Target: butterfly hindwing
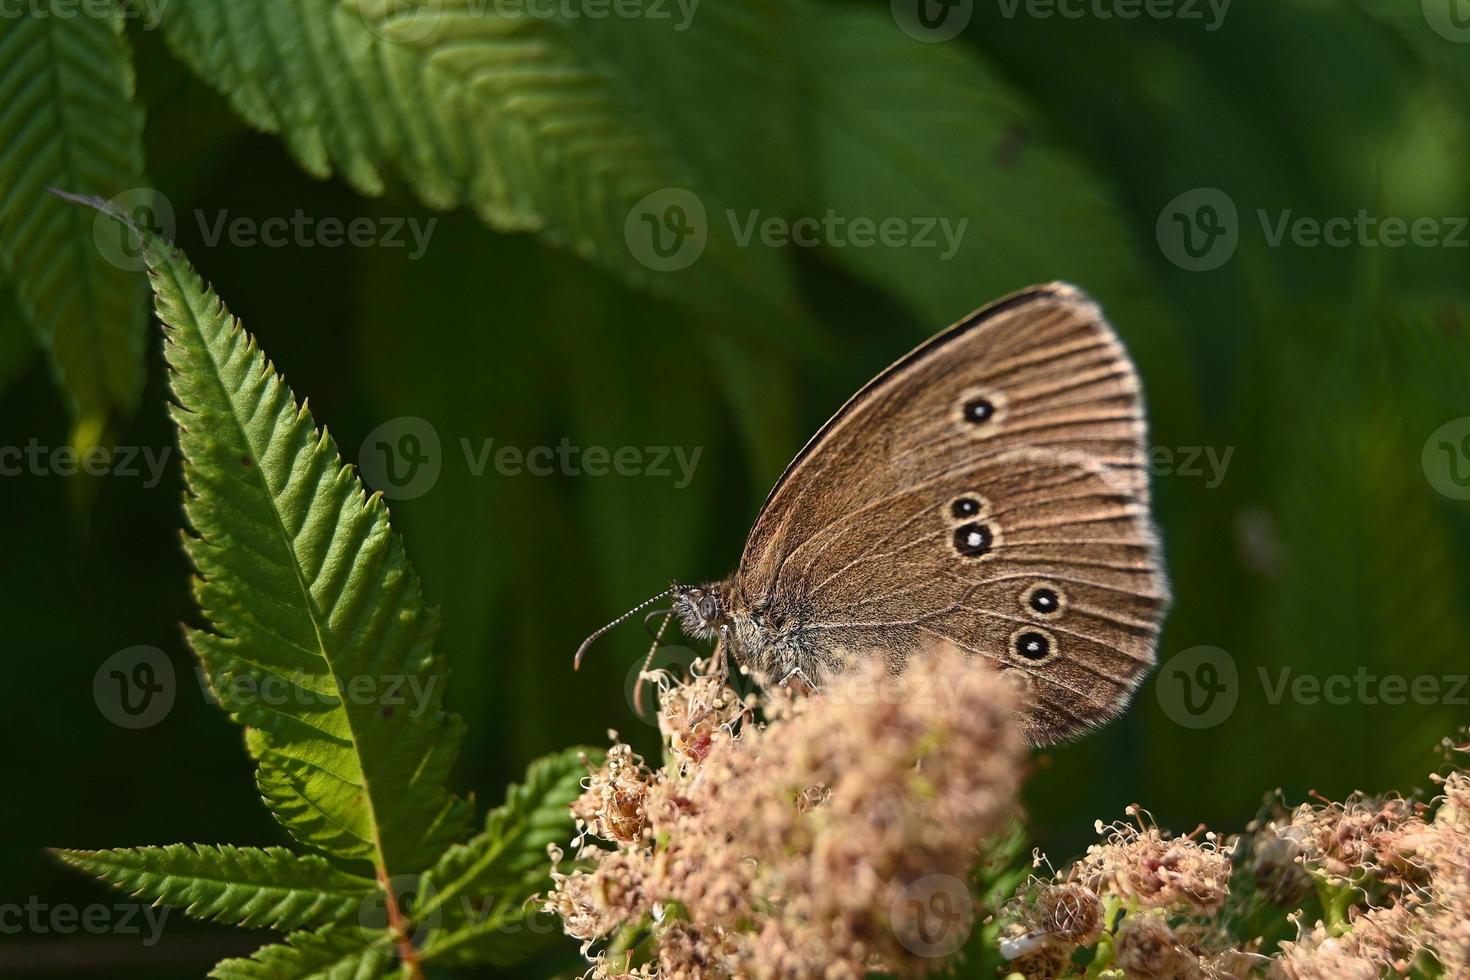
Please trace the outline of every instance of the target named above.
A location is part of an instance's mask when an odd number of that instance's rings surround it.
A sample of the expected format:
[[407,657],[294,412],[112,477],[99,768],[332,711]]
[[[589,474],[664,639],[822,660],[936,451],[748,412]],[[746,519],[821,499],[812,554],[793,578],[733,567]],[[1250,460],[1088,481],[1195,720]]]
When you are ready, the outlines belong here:
[[732,612],[784,624],[784,650],[797,651],[808,674],[823,675],[853,658],[883,654],[900,666],[903,658],[932,643],[949,641],[1026,680],[1035,701],[1028,722],[1034,742],[1054,741],[1116,716],[1153,661],[1155,640],[1168,597],[1149,513],[1142,395],[1133,364],[1094,303],[1071,287],[1056,283],[1017,294],[976,313],[907,356],[866,386],[823,427],[778,481],[756,522],[732,586]]

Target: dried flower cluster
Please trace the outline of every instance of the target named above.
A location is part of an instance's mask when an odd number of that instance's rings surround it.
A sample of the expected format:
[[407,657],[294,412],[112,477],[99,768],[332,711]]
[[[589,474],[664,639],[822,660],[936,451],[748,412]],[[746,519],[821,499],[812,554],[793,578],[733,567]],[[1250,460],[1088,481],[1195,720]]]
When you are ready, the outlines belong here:
[[862,978],[877,970],[916,975],[941,967],[968,935],[976,910],[968,879],[981,847],[1012,813],[1023,751],[1010,686],[950,649],[917,659],[896,678],[877,665],[837,681],[815,698],[776,697],[759,707],[737,697],[716,676],[662,681],[660,719],[666,762],[654,770],[621,744],[590,778],[574,810],[584,831],[572,871],[558,872],[546,907],[560,916],[568,933],[583,940],[597,977],[691,978]]
[[[1099,828],[1103,841],[1061,873],[1030,880],[1009,906],[1002,949],[1010,976],[1038,980],[1091,977],[1158,978],[1162,980],[1220,980],[1264,977],[1276,980],[1368,980],[1412,976],[1470,979],[1470,776],[1459,767],[1443,778],[1441,795],[1429,802],[1356,796],[1346,802],[1305,805],[1254,823],[1243,836],[1224,841],[1201,831],[1182,838],[1165,835],[1136,807],[1129,811],[1135,822]],[[1262,935],[1269,910],[1296,935],[1290,939]]]
[[[1377,980],[1388,978],[1470,980],[1470,775],[1463,763],[1470,746],[1450,749],[1452,761],[1433,800],[1357,796],[1287,808],[1275,802],[1239,836],[1222,838],[1201,828],[1183,837],[1164,833],[1141,808],[1131,807],[1126,822],[1097,826],[1100,842],[1058,873],[1041,858],[999,916],[981,906],[970,874],[983,854],[1017,867],[1002,849],[983,850],[1014,812],[1022,756],[1011,686],[949,649],[918,659],[896,678],[877,666],[839,681],[814,698],[740,699],[720,678],[699,674],[660,682],[664,765],[655,768],[618,743],[573,808],[581,829],[574,866],[557,871],[546,905],[583,944],[595,977],[664,980],[749,977],[854,980],[878,973],[920,975],[948,967],[983,914],[985,938],[971,954],[982,972],[1013,980]],[[1002,896],[1027,872],[1007,872]]]
[[1405,800],[1356,797],[1341,805],[1299,808],[1279,833],[1300,847],[1305,864],[1320,869],[1330,889],[1346,897],[1347,909],[1336,926],[1319,924],[1295,942],[1283,944],[1278,975],[1295,980],[1407,974],[1415,963],[1435,962],[1447,978],[1470,978],[1470,775],[1458,769],[1442,779],[1442,793],[1434,803],[1420,806]]
[[1001,946],[1014,972],[1028,978],[1073,977],[1072,959],[1080,948],[1099,946],[1096,956],[1132,977],[1155,978],[1227,976],[1241,951],[1219,941],[1204,924],[1224,907],[1229,896],[1233,862],[1211,833],[1170,838],[1150,823],[1143,811],[1130,807],[1134,822],[1097,827],[1104,840],[1062,873],[1046,880],[1034,878],[1011,905],[1009,935]]

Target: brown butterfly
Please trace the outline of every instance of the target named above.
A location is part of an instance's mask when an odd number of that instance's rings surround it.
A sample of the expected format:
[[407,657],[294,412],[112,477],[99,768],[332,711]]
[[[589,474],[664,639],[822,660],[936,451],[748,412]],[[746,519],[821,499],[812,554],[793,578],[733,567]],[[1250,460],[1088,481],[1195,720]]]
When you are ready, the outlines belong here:
[[860,390],[816,433],[775,484],[754,523],[736,573],[722,581],[696,587],[678,584],[634,610],[673,594],[675,612],[691,637],[715,638],[763,683],[799,681],[813,688],[856,662],[882,656],[895,672],[925,648],[947,641],[1020,680],[1030,693],[1024,723],[1033,744],[1049,744],[1084,732],[1117,717],[1155,661],[1155,642],[1170,598],[1150,514],[1146,462],[1146,425],[1140,385],[1131,360],[1096,304],[1072,285],[1055,283],[1018,292],[975,312],[905,356]]

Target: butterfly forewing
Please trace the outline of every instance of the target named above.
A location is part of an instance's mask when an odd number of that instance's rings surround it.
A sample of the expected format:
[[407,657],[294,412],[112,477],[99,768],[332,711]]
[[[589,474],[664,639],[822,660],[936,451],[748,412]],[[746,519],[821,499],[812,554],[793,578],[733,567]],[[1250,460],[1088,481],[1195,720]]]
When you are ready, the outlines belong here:
[[946,640],[1025,680],[1033,695],[1028,724],[1034,742],[1055,741],[1116,716],[1153,661],[1156,634],[1168,599],[1148,507],[1144,413],[1139,383],[1130,359],[1094,303],[1070,286],[1055,284],[1017,294],[976,313],[904,358],[854,396],[818,433],[777,482],[754,526],[731,590],[736,605],[792,623],[810,673],[823,674],[855,658],[882,655],[899,667],[908,654]]

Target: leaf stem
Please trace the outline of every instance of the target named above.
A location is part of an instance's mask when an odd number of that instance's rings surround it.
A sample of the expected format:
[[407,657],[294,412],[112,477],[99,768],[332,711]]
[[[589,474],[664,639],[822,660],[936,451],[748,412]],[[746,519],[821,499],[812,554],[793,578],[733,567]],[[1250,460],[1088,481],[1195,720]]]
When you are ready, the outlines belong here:
[[400,909],[390,881],[387,876],[385,869],[380,866],[377,870],[377,879],[384,892],[388,923],[399,958],[408,969],[411,980],[426,980],[414,945],[409,927],[410,923]]

